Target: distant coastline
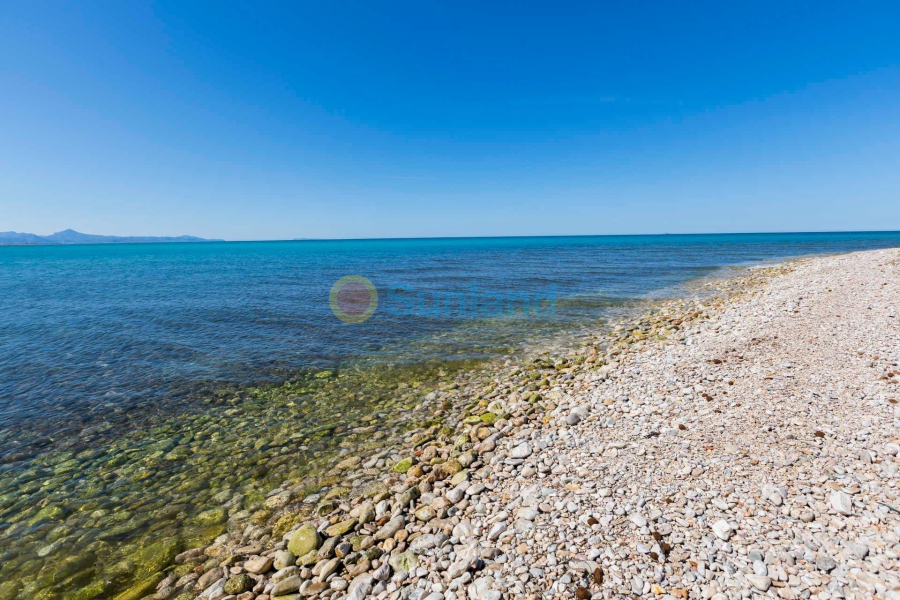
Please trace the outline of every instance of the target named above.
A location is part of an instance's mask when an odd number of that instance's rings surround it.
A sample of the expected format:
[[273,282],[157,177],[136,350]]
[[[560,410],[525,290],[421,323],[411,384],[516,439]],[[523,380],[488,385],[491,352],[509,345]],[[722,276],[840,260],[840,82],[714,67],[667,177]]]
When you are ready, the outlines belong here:
[[170,237],[164,236],[117,236],[86,234],[69,229],[46,236],[42,236],[30,233],[22,233],[10,231],[0,233],[0,246],[20,245],[54,245],[77,244],[109,244],[132,243],[175,243],[216,242],[224,240],[208,239],[186,235]]

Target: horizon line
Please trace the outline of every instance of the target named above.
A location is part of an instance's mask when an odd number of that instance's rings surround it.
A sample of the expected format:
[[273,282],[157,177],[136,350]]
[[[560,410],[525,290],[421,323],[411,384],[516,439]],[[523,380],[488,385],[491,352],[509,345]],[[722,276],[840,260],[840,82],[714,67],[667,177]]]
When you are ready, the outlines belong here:
[[879,234],[900,233],[898,229],[872,230],[804,230],[758,231],[662,233],[577,234],[506,235],[460,236],[424,236],[344,238],[296,238],[274,239],[236,239],[202,238],[188,234],[177,236],[101,234],[84,234],[88,235],[107,235],[113,237],[197,237],[198,241],[158,241],[136,242],[79,242],[50,244],[0,243],[0,247],[29,247],[97,245],[108,246],[139,245],[211,244],[224,243],[263,243],[384,241],[443,240],[512,239],[579,238],[614,237],[634,237],[751,235],[828,234]]

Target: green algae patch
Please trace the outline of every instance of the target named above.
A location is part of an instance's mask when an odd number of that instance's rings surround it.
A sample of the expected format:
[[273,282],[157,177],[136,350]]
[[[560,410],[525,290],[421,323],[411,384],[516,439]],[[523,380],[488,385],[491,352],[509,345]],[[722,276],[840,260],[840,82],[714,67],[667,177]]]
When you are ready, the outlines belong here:
[[197,515],[196,520],[197,523],[202,526],[214,525],[224,523],[227,519],[227,512],[222,508],[215,508],[203,512]]
[[160,581],[165,578],[165,573],[159,572],[147,578],[125,591],[113,597],[113,600],[140,600],[145,596],[153,593]]
[[280,539],[290,530],[296,525],[300,523],[305,519],[304,515],[297,513],[287,514],[279,518],[274,525],[273,530],[273,534],[276,539]]
[[[308,372],[282,384],[251,387],[214,394],[202,402],[202,409],[166,415],[165,421],[122,435],[113,430],[101,441],[86,437],[90,445],[73,452],[48,451],[14,470],[0,471],[0,521],[8,524],[0,534],[0,544],[12,550],[0,564],[0,596],[84,600],[143,597],[154,593],[158,573],[189,572],[191,565],[172,565],[175,554],[184,549],[206,546],[225,531],[252,523],[280,538],[317,510],[327,514],[352,494],[374,498],[389,492],[382,482],[345,485],[346,470],[355,471],[372,456],[411,440],[419,446],[448,433],[439,431],[443,419],[430,413],[449,410],[440,396],[429,404],[423,399],[480,361],[368,367],[331,371],[327,377]],[[287,506],[266,507],[270,492],[282,485],[294,492]],[[93,565],[60,560],[65,557],[96,556]],[[101,565],[126,565],[119,572]],[[421,435],[405,435],[427,428]]]
[[138,566],[138,572],[147,574],[162,570],[170,564],[181,549],[181,542],[176,539],[164,539],[153,543],[152,543],[140,549],[131,556],[131,560]]
[[64,509],[57,505],[51,504],[39,510],[27,523],[32,526],[43,521],[57,521],[61,520],[65,517],[66,513]]

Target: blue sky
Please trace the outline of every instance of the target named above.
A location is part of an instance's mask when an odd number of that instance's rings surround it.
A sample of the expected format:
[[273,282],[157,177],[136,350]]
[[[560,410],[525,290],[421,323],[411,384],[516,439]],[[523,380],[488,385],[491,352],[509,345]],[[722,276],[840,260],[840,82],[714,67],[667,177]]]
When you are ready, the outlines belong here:
[[91,233],[150,235],[188,234],[229,239],[260,239],[881,229],[900,229],[900,4],[808,2],[603,2],[569,3],[487,2],[36,2],[4,2],[0,15],[0,229],[44,234],[68,227]]

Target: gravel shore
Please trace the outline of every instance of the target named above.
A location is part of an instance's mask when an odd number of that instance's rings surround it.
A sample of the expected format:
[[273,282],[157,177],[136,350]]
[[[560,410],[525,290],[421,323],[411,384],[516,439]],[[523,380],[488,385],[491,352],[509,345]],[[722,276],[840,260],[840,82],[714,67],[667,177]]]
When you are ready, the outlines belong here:
[[119,598],[187,598],[257,600],[313,598],[445,600],[498,600],[502,598],[812,598],[900,598],[900,389],[900,250],[883,250],[801,260],[772,269],[760,269],[727,285],[719,297],[693,303],[668,303],[648,316],[579,351],[523,365],[510,364],[485,385],[469,383],[447,391],[448,400],[466,398],[468,408],[459,415],[452,435],[414,435],[408,454],[395,452],[367,462],[348,456],[335,472],[377,473],[375,483],[345,474],[347,494],[300,502],[292,502],[292,490],[276,490],[266,501],[267,510],[277,511],[277,528],[248,522],[206,547],[182,553],[163,580]]

